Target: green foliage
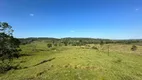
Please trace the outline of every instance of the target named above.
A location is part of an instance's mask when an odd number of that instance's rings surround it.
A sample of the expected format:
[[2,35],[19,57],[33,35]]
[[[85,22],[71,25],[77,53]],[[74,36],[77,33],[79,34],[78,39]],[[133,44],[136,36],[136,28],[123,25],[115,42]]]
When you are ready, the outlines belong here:
[[51,42],[50,44],[49,42],[47,45],[48,48],[51,48],[52,46]]
[[20,44],[20,41],[18,39],[14,38],[11,36],[9,36],[3,33],[0,33],[1,40],[0,43],[0,58],[2,61],[6,59],[12,59],[14,57],[18,57],[18,56],[20,49],[18,49]]
[[19,56],[19,51],[21,51],[20,47],[19,49],[20,41],[12,36],[12,32],[13,32],[12,28],[8,23],[4,22],[0,22],[0,60],[2,63],[0,65],[2,71],[8,70],[3,68],[6,68],[10,65],[3,66],[1,65],[8,63],[9,63],[13,60],[12,59],[16,57],[17,59]]
[[54,47],[52,47],[51,50],[56,50],[56,48]]
[[72,43],[72,46],[77,46],[77,44],[76,43]]
[[66,47],[68,44],[68,42],[66,41],[64,42],[63,42]]
[[1,24],[0,28],[1,27],[0,33],[1,31],[0,36],[0,58],[2,61],[6,59],[11,59],[16,56],[17,58],[18,56],[18,52],[19,54],[20,49],[18,49],[20,44],[20,41],[12,36],[12,32],[13,32],[11,25],[10,27],[9,24],[4,22],[4,23],[1,22],[0,26]]
[[55,38],[41,37],[36,38],[38,37],[35,38],[33,37],[29,38],[25,38],[27,39],[23,38],[20,38],[20,40],[22,44],[26,44],[30,43],[34,41],[43,41],[44,40],[45,41],[46,39],[47,43],[50,42],[54,44],[55,43],[62,42],[64,44],[65,42],[65,46],[67,43],[67,45],[77,43],[78,47],[79,45],[92,44],[100,44],[100,45],[113,43],[114,44],[118,43],[121,44],[132,44],[133,43],[138,44],[142,42],[142,39],[132,40],[116,40],[102,39],[88,38],[65,38],[59,39]]
[[81,46],[79,42],[74,43],[77,45],[75,46]]
[[134,44],[131,48],[132,51],[136,51],[137,50],[137,46],[135,45]]
[[21,44],[24,45],[32,43],[34,41],[36,41],[36,39],[32,39],[28,38],[29,39],[19,39]]
[[98,50],[98,48],[94,46],[92,46],[92,49]]
[[101,40],[100,42],[100,46],[103,46],[104,44],[105,43]]
[[4,22],[0,22],[0,33],[3,33],[7,35],[12,36],[12,34],[14,30],[12,29],[12,25],[11,27],[8,23]]

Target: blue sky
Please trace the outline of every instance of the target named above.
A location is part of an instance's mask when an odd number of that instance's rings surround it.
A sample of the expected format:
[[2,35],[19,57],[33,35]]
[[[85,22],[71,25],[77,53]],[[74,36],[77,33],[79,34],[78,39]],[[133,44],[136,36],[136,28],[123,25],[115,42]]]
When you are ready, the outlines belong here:
[[58,38],[65,37],[87,37],[98,38],[119,39],[138,39],[142,38],[142,0],[0,0],[0,21],[4,21],[9,23],[9,24],[13,26],[14,32],[14,36],[19,38],[24,37],[24,38],[29,37],[54,37]]

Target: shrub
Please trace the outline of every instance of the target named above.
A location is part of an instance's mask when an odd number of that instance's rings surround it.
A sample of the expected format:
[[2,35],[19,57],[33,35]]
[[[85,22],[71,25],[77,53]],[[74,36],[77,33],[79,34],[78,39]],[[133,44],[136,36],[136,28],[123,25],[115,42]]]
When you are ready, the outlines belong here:
[[78,42],[74,44],[77,46],[80,46],[80,43]]
[[51,42],[50,44],[49,42],[47,45],[48,48],[51,48],[52,46]]
[[76,43],[72,43],[72,46],[77,46]]
[[98,50],[98,48],[94,46],[93,45],[92,49]]
[[137,50],[137,46],[133,45],[131,48],[132,51],[136,51]]
[[66,42],[63,43],[65,44],[63,45],[68,46],[68,43]]
[[56,48],[54,47],[52,48],[50,49],[52,50],[56,50]]

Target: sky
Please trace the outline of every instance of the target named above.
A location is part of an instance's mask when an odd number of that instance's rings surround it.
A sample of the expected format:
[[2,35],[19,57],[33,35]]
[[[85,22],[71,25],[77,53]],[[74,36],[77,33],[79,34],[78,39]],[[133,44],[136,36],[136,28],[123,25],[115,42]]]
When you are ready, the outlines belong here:
[[37,37],[53,37],[57,38],[70,37],[85,37],[96,38],[117,39],[142,39],[142,0],[0,0],[0,21],[5,22],[7,22],[13,27],[14,31],[14,36],[18,38]]

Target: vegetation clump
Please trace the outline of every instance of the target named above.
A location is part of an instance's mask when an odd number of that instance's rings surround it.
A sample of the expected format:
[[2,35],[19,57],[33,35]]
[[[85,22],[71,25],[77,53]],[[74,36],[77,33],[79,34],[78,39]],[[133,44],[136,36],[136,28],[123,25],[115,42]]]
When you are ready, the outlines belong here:
[[14,30],[12,30],[12,28],[8,23],[4,22],[0,22],[0,72],[4,72],[11,69],[12,68],[11,63],[14,57],[15,59],[15,57],[18,58],[19,56],[19,51],[21,51],[20,47],[19,49],[20,41],[18,39],[14,38],[12,34]]
[[131,48],[132,51],[136,51],[137,50],[137,46],[135,45],[134,44]]
[[94,46],[92,46],[92,49],[98,50],[98,48]]
[[52,46],[51,42],[50,44],[49,42],[47,45],[48,48],[51,48]]
[[104,43],[101,39],[100,44],[101,48],[104,44]]

